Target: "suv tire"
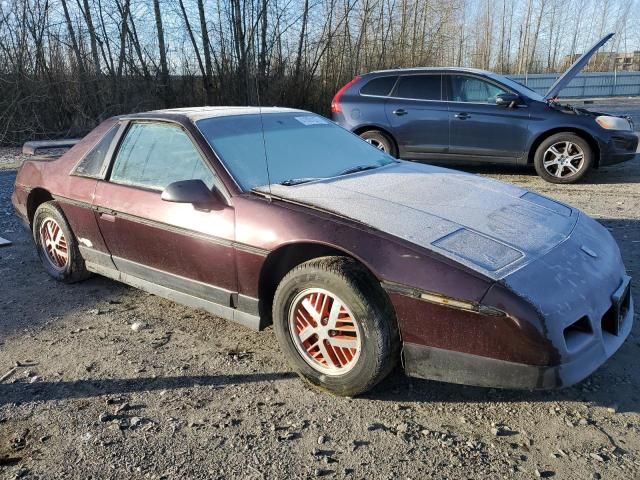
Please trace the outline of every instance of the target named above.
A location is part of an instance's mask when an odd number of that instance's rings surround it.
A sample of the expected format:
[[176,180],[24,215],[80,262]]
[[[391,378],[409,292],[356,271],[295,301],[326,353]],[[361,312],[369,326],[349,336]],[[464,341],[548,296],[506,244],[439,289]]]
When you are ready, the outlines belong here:
[[582,179],[592,166],[594,154],[592,149],[586,140],[576,134],[568,132],[561,132],[550,136],[541,143],[536,150],[534,158],[534,164],[537,174],[548,182],[559,184],[567,184],[574,183]]
[[377,148],[392,156],[397,158],[398,154],[395,145],[394,141],[386,134],[381,131],[377,130],[369,130],[360,134],[360,137],[368,143]]

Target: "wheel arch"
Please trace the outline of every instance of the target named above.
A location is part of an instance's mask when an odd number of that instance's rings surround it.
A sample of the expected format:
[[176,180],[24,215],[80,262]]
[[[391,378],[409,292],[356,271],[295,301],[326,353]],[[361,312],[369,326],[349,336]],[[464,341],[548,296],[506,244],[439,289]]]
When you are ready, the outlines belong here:
[[27,213],[29,224],[32,225],[33,219],[36,211],[39,206],[43,203],[53,200],[53,197],[49,191],[45,189],[40,187],[36,187],[30,191],[27,200]]
[[589,133],[585,130],[574,127],[558,127],[548,130],[547,130],[537,136],[532,143],[529,149],[527,160],[527,164],[532,165],[534,162],[535,154],[541,143],[552,135],[566,132],[576,134],[585,140],[589,145],[591,147],[594,154],[594,160],[593,167],[597,168],[600,162],[601,150],[597,140]]
[[290,270],[303,263],[316,258],[327,256],[342,256],[351,258],[364,268],[375,280],[379,281],[378,277],[364,261],[351,253],[341,248],[331,245],[306,241],[284,244],[268,254],[260,271],[258,284],[259,314],[261,318],[265,319],[265,325],[272,324],[272,309],[275,292],[282,279]]

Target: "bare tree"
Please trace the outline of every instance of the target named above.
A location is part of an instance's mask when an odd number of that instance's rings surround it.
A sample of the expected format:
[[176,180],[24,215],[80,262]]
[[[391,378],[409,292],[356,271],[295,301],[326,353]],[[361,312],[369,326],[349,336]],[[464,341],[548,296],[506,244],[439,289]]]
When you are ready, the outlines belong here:
[[414,0],[11,0],[0,2],[0,143],[17,143],[28,138],[82,134],[103,118],[125,112],[177,105],[245,104],[250,103],[292,105],[327,113],[332,95],[342,85],[360,72],[399,66],[473,65],[506,73],[559,71],[606,31],[615,31],[619,34],[587,68],[616,68],[616,52],[640,50],[640,0]]

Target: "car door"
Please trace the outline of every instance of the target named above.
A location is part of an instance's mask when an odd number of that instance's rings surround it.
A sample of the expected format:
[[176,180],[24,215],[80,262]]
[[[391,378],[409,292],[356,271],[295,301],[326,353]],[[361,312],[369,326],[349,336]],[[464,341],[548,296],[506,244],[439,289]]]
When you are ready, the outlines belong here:
[[104,241],[97,223],[92,206],[96,186],[104,171],[108,154],[121,127],[120,123],[116,121],[108,121],[88,135],[82,142],[95,142],[94,146],[86,151],[77,163],[67,179],[67,183],[62,190],[63,194],[55,197],[61,206],[78,242],[78,247],[85,262],[105,265],[109,267],[113,267],[108,249]]
[[447,102],[443,100],[442,74],[437,73],[427,74],[409,74],[401,76],[385,105],[385,111],[391,125],[393,134],[398,144],[400,157],[412,159],[428,158],[447,152],[449,144],[449,127]]
[[526,105],[507,107],[496,105],[495,99],[498,94],[509,93],[507,89],[489,80],[477,76],[462,74],[450,74],[445,76],[449,98],[450,143],[449,154],[459,155],[461,159],[504,162],[511,162],[523,159],[528,136],[529,110]]
[[211,188],[222,188],[210,165],[184,129],[172,122],[133,121],[128,126],[112,159],[112,165],[104,181],[98,181],[94,203],[99,226],[116,268],[121,272],[142,280],[226,306],[233,306],[232,296],[237,289],[233,244],[234,234],[234,210],[221,199],[213,209],[202,209],[190,204],[168,202],[161,199],[161,192],[169,184],[176,181],[199,179]]

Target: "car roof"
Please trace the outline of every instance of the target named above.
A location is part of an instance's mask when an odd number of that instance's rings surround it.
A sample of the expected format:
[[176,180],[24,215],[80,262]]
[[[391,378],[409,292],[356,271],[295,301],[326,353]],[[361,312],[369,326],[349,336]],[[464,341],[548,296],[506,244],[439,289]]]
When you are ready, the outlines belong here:
[[310,113],[303,110],[281,107],[268,107],[246,106],[239,107],[235,106],[218,106],[214,107],[208,106],[202,107],[189,107],[165,109],[155,110],[122,116],[121,118],[159,118],[166,119],[183,120],[187,119],[193,122],[204,119],[218,117],[242,115],[250,115],[280,113]]
[[402,68],[382,70],[373,71],[364,75],[396,73],[394,74],[411,73],[441,72],[456,72],[473,73],[488,76],[494,75],[494,73],[489,71],[475,68],[455,67],[416,67],[412,68]]

